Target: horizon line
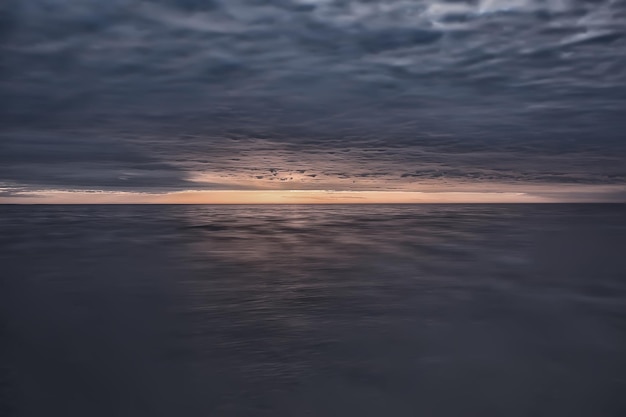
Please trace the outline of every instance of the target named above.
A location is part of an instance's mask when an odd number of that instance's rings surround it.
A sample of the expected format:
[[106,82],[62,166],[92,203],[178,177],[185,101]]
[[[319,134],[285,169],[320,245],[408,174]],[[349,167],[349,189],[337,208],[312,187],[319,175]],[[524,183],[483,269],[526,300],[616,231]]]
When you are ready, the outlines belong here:
[[508,189],[458,190],[443,191],[435,190],[413,191],[386,190],[196,190],[165,192],[84,190],[34,190],[18,192],[0,197],[0,204],[23,205],[55,204],[62,205],[92,205],[96,204],[111,205],[184,205],[314,205],[415,204],[534,204],[557,203],[625,203],[626,190],[622,189],[598,187],[570,188],[529,188],[523,189]]
[[438,202],[430,201],[428,202],[319,202],[302,202],[280,203],[221,203],[181,202],[177,203],[163,202],[100,202],[96,203],[62,202],[38,202],[34,203],[22,202],[0,202],[0,206],[195,206],[279,206],[312,205],[322,206],[357,205],[431,205],[570,205],[574,204],[579,205],[626,205],[626,201],[543,201],[521,202],[465,202],[461,201],[453,202]]

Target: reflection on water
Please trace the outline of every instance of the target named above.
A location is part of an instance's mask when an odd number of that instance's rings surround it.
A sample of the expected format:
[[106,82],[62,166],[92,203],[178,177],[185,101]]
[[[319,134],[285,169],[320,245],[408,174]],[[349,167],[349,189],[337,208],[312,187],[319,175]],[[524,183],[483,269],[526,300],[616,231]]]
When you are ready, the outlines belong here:
[[57,415],[310,416],[453,416],[464,415],[497,416],[618,416],[626,409],[626,332],[626,207],[618,205],[430,205],[422,206],[86,206],[0,207],[1,335],[7,342],[0,350],[0,414],[23,416]]

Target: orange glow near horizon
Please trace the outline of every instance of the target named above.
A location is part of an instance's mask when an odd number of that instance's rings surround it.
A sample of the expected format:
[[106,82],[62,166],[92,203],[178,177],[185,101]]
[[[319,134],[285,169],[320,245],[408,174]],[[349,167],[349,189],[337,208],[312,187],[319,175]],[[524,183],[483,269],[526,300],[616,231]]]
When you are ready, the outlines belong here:
[[402,204],[425,203],[531,203],[552,202],[552,199],[515,192],[437,192],[387,191],[336,191],[314,190],[297,190],[233,191],[185,191],[160,194],[150,193],[112,192],[99,191],[95,192],[73,191],[40,191],[30,195],[0,198],[0,203],[33,204]]
[[344,191],[302,190],[280,191],[211,191],[207,192],[193,191],[169,194],[160,199],[163,203],[182,204],[204,203],[211,204],[394,204],[464,202],[468,203],[477,202],[539,202],[540,199],[520,193],[472,193],[462,192],[432,193],[397,191]]
[[580,185],[530,185],[484,184],[479,187],[449,187],[445,190],[424,187],[423,191],[405,190],[384,191],[364,190],[354,191],[314,190],[193,190],[157,193],[151,192],[86,190],[33,190],[0,197],[0,204],[409,204],[432,203],[547,203],[570,202],[615,202],[611,195],[626,195],[626,190],[623,186],[607,185],[602,186]]

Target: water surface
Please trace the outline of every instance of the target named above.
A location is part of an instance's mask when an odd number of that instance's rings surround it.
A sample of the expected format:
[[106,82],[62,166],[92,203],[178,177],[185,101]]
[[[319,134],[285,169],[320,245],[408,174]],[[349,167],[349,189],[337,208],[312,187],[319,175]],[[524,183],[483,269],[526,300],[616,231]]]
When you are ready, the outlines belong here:
[[12,416],[417,416],[623,416],[626,412],[626,240],[626,207],[622,205],[459,205],[353,206],[0,206],[0,332],[4,342],[0,348],[0,414]]

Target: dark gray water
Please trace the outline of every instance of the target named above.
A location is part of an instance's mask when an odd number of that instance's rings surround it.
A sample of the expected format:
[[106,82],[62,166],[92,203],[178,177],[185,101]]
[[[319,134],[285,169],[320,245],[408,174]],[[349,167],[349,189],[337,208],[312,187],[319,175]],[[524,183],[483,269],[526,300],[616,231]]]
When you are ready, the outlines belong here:
[[626,416],[626,205],[426,205],[406,206],[0,206],[0,252],[1,278],[0,415],[19,416]]

